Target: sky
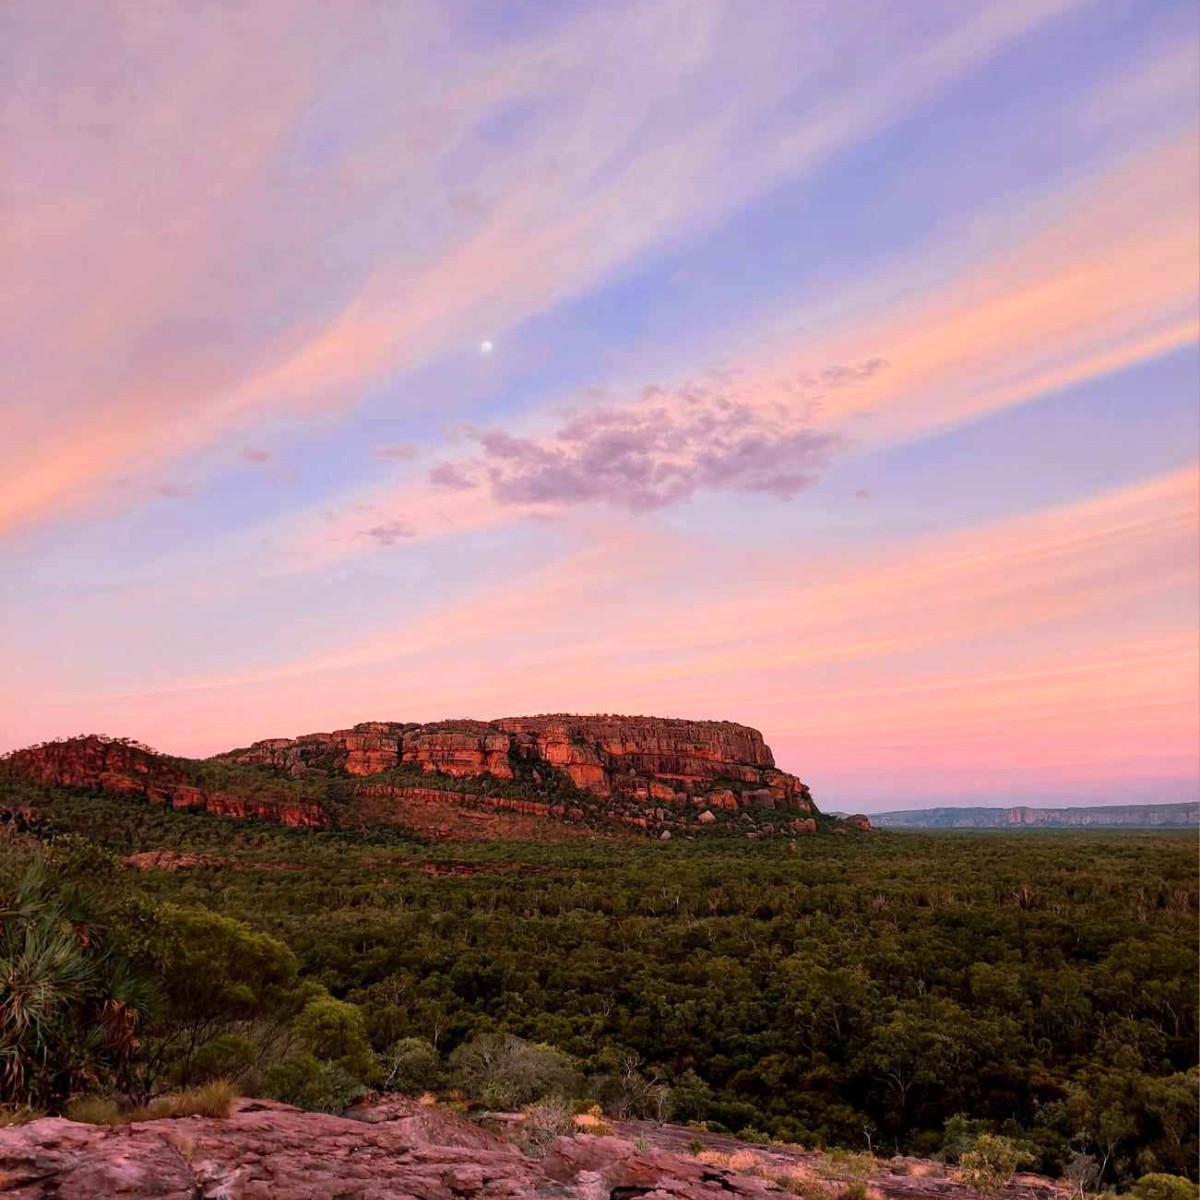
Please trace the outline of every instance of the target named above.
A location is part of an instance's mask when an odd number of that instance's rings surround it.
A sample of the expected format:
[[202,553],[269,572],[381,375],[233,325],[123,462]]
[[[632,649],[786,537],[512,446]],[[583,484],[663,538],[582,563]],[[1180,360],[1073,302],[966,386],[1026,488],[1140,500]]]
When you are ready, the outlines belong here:
[[1200,12],[1190,0],[924,0],[917,6],[878,0],[606,0],[599,2],[212,0],[44,5],[0,0],[0,573],[0,750],[88,731],[132,737],[185,756],[369,721],[598,711],[729,720],[754,725],[825,809],[1194,801],[1200,775],[1200,245]]

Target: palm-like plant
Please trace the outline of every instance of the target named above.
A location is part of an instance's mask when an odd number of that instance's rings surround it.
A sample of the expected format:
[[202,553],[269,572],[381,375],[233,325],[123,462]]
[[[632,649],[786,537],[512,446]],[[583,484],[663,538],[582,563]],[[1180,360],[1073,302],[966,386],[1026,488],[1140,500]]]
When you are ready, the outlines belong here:
[[25,868],[0,911],[0,1099],[7,1103],[54,1103],[84,1084],[95,1081],[101,1069],[123,1066],[138,1051],[140,1024],[150,998],[122,961],[107,954],[81,896],[58,890],[41,862],[36,860]]

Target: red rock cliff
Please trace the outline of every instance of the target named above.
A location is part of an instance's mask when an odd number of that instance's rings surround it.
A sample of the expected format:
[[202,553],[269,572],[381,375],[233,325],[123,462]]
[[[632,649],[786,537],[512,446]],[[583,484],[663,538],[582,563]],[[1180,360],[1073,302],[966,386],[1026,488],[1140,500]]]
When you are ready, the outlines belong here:
[[5,761],[11,771],[43,784],[95,790],[138,797],[177,809],[198,809],[220,815],[276,821],[292,826],[321,826],[329,822],[317,803],[286,794],[256,793],[252,795],[195,785],[188,761],[170,759],[129,740],[91,735],[33,747],[13,753]]
[[335,732],[264,740],[203,762],[159,755],[134,742],[91,736],[35,747],[7,756],[6,769],[44,784],[91,789],[140,797],[155,803],[235,817],[254,817],[298,826],[394,824],[439,837],[439,831],[495,825],[498,813],[513,827],[512,836],[528,836],[531,823],[584,830],[638,828],[664,837],[678,831],[735,825],[744,834],[816,831],[816,812],[806,785],[777,766],[759,731],[735,723],[621,716],[574,716],[558,714],[484,721],[459,720],[430,723],[369,722]]
[[808,789],[797,777],[777,769],[760,732],[735,723],[642,717],[552,715],[501,719],[489,722],[450,721],[421,725],[384,722],[363,723],[346,730],[263,741],[219,757],[237,763],[266,765],[296,777],[313,772],[340,772],[361,777],[404,765],[460,778],[487,775],[509,781],[517,763],[560,771],[577,787],[598,796],[619,795],[675,804],[711,794],[716,805],[723,808],[777,808],[806,813],[813,811]]

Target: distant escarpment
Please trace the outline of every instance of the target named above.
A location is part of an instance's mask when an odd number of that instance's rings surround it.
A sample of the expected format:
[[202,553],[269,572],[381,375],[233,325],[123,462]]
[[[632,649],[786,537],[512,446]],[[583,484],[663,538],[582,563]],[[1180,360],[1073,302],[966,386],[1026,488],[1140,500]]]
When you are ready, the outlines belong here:
[[709,829],[753,836],[779,832],[812,833],[820,827],[869,828],[865,818],[834,821],[819,814],[806,785],[778,768],[759,731],[735,723],[638,717],[553,715],[484,721],[460,720],[426,723],[369,722],[333,732],[264,740],[202,761],[167,757],[134,742],[91,735],[29,748],[7,756],[6,769],[16,777],[42,784],[135,796],[178,809],[194,809],[225,816],[271,820],[294,826],[396,826],[434,837],[539,836],[637,829],[659,836]]
[[1101,827],[1158,828],[1200,826],[1200,803],[1175,803],[1155,805],[1125,805],[1047,808],[1020,806],[1001,808],[970,808],[954,807],[888,812],[875,815],[874,820],[880,827],[900,828],[984,829]]

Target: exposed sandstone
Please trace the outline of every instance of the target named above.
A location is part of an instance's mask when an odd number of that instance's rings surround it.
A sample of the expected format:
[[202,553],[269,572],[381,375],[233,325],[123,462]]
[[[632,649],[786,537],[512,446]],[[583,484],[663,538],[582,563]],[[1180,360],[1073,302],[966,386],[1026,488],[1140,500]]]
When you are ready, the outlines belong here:
[[[106,791],[176,808],[304,826],[393,824],[435,838],[537,837],[544,830],[595,832],[606,827],[659,832],[725,826],[735,819],[747,834],[815,831],[817,814],[806,785],[778,768],[759,731],[735,723],[638,717],[552,715],[483,721],[459,720],[431,723],[369,722],[333,732],[263,740],[203,762],[160,755],[134,742],[91,736],[19,750],[5,760],[8,768],[44,784]],[[870,828],[863,817],[846,824]]]
[[191,1118],[153,1121],[113,1128],[52,1118],[0,1130],[0,1179],[5,1193],[21,1200],[93,1200],[97,1197],[143,1197],[176,1200],[504,1200],[552,1196],[592,1200],[627,1194],[695,1200],[720,1193],[733,1198],[779,1195],[778,1186],[666,1152],[641,1152],[621,1138],[560,1138],[541,1161],[447,1113],[423,1115],[402,1102],[395,1113],[338,1117],[302,1112],[283,1105],[243,1102],[229,1119]]
[[98,790],[120,795],[134,796],[175,809],[206,811],[217,815],[267,820],[295,827],[327,825],[329,820],[318,803],[281,790],[278,794],[259,792],[246,794],[201,788],[191,782],[188,761],[168,758],[131,741],[89,736],[32,747],[7,757],[9,767],[42,784]]
[[327,734],[312,734],[293,739],[269,739],[219,757],[236,763],[266,765],[287,773],[339,770],[359,778],[404,765],[461,778],[487,775],[504,780],[514,779],[514,764],[559,771],[577,788],[598,796],[623,795],[678,804],[697,792],[721,791],[721,808],[776,808],[807,813],[813,810],[808,789],[798,778],[778,769],[759,731],[735,723],[640,717],[550,715],[499,719],[491,722],[451,721],[422,725],[372,722]]
[[[520,1119],[507,1121],[508,1137],[494,1135],[454,1113],[400,1096],[352,1108],[342,1117],[308,1113],[273,1101],[238,1101],[230,1118],[163,1119],[110,1128],[50,1118],[0,1130],[0,1189],[19,1200],[94,1200],[98,1197],[140,1197],[179,1200],[519,1200],[524,1198],[698,1200],[780,1197],[814,1182],[831,1191],[850,1182],[829,1175],[830,1161],[818,1153],[782,1146],[749,1146],[725,1135],[700,1134],[705,1150],[691,1154],[696,1129],[639,1122],[617,1122],[617,1136],[579,1135],[555,1139],[542,1159],[527,1156],[509,1139],[520,1135]],[[980,1200],[979,1193],[959,1181],[943,1164],[908,1158],[877,1163],[867,1180],[870,1192],[887,1200]],[[1003,1200],[1065,1200],[1065,1191],[1038,1176],[1019,1176],[995,1194]]]

